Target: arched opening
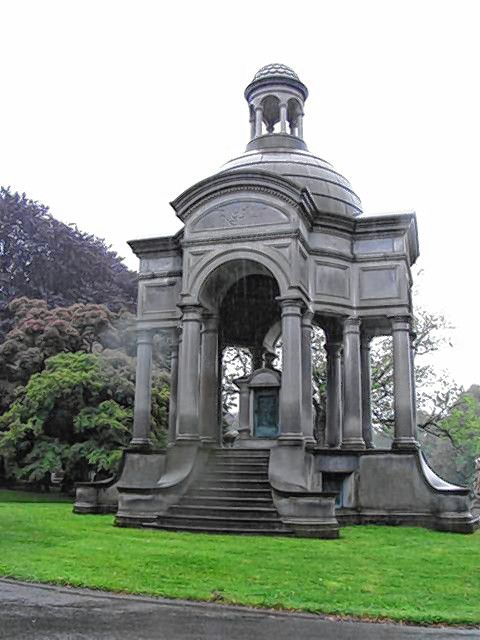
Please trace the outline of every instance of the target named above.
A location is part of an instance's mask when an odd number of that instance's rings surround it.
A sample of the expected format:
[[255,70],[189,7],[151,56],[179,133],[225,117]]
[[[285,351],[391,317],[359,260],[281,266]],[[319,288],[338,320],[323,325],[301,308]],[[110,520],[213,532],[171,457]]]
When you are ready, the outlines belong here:
[[302,137],[301,124],[302,112],[302,108],[299,102],[295,98],[290,98],[287,104],[287,119],[289,126],[291,135],[299,136]]
[[370,389],[371,409],[370,422],[371,426],[372,446],[380,448],[390,448],[393,440],[395,420],[394,411],[393,364],[393,341],[392,336],[379,336],[372,339],[369,346],[370,366]]
[[275,125],[280,122],[280,100],[275,95],[270,95],[265,97],[262,101],[263,115],[263,120],[265,124],[267,129],[267,133],[275,133]]
[[[254,402],[254,393],[249,385],[251,375],[260,370],[273,368],[272,361],[264,344],[265,338],[272,326],[280,323],[281,312],[277,299],[280,294],[280,288],[273,274],[264,266],[254,260],[238,259],[229,261],[219,266],[209,275],[200,292],[200,300],[218,320],[218,377],[218,411],[217,420],[220,432],[224,438],[231,433],[245,431],[245,420],[254,421],[253,410],[250,406],[247,415],[242,415],[245,410],[242,404]],[[254,435],[251,429],[249,435]]]

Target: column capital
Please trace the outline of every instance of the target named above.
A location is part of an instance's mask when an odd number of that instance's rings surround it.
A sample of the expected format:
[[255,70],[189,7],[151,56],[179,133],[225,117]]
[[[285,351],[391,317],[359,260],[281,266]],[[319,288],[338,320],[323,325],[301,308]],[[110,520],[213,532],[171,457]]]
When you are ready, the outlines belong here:
[[178,306],[182,312],[182,321],[184,322],[193,321],[200,322],[202,318],[202,314],[204,309],[201,305],[195,304],[180,303]]
[[349,316],[344,321],[344,333],[360,333],[361,319],[355,316]]
[[136,330],[136,338],[137,344],[147,344],[151,345],[153,342],[154,330],[150,329],[138,328]]
[[297,315],[302,315],[302,310],[305,306],[305,302],[302,298],[285,296],[280,296],[276,298],[276,299],[280,305],[282,312],[282,316],[286,313],[290,315],[292,314]]
[[335,357],[339,357],[341,354],[343,347],[343,342],[341,341],[327,341],[324,346],[324,348],[326,352],[329,356]]
[[411,332],[412,328],[412,317],[409,315],[398,315],[396,316],[391,316],[390,319],[392,331],[406,331]]

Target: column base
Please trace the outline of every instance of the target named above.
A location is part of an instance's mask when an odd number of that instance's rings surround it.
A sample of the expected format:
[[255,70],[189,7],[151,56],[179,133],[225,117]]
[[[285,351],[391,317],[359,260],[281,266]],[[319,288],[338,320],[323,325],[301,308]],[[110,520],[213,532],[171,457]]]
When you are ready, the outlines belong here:
[[145,450],[149,450],[153,447],[152,442],[149,438],[141,438],[133,437],[128,446],[128,449],[133,450],[137,450],[141,451]]
[[287,446],[291,445],[294,446],[305,443],[305,439],[304,436],[297,433],[285,433],[281,435],[277,438],[278,445]]
[[392,446],[392,450],[408,450],[410,451],[419,449],[419,444],[417,440],[413,437],[400,437],[393,440]]
[[349,438],[342,441],[340,448],[343,449],[355,450],[358,449],[365,449],[366,447],[364,440],[361,438]]
[[177,434],[176,441],[177,445],[179,443],[198,443],[200,442],[200,438],[198,434]]

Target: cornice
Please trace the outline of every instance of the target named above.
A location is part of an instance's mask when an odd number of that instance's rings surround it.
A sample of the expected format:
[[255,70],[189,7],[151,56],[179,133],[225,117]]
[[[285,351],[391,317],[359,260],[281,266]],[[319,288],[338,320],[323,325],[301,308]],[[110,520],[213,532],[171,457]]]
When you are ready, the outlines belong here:
[[182,277],[183,273],[181,270],[171,270],[169,271],[156,271],[140,272],[137,277],[138,280],[148,280],[162,278],[177,278]]
[[182,247],[189,247],[203,245],[216,245],[226,243],[241,243],[251,241],[258,241],[284,239],[294,239],[301,238],[304,244],[306,242],[300,230],[298,229],[291,231],[281,231],[277,232],[241,234],[214,237],[213,239],[212,236],[182,241]]
[[278,175],[266,171],[247,169],[234,169],[227,171],[221,172],[195,184],[170,203],[183,223],[199,205],[221,194],[246,190],[248,191],[269,193],[295,207],[299,207],[306,212],[307,216],[313,214],[312,208],[313,200],[310,194],[302,193],[306,190],[301,188],[293,181]]
[[181,251],[181,240],[185,231],[182,229],[172,236],[164,236],[142,239],[129,240],[127,243],[138,258],[145,257],[149,254],[160,252],[165,254],[176,255]]

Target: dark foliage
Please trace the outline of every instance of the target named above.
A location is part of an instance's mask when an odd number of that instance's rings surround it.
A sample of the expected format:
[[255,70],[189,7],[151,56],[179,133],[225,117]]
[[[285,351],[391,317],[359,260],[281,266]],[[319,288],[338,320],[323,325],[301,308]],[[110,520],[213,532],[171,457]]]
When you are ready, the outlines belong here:
[[11,300],[23,296],[45,300],[49,307],[68,306],[77,303],[100,303],[115,311],[125,308],[133,311],[136,298],[136,274],[128,270],[119,256],[106,245],[104,241],[92,235],[82,232],[74,225],[67,225],[55,219],[46,206],[27,198],[25,194],[14,193],[0,186],[0,342],[10,328],[11,318],[6,307]]

